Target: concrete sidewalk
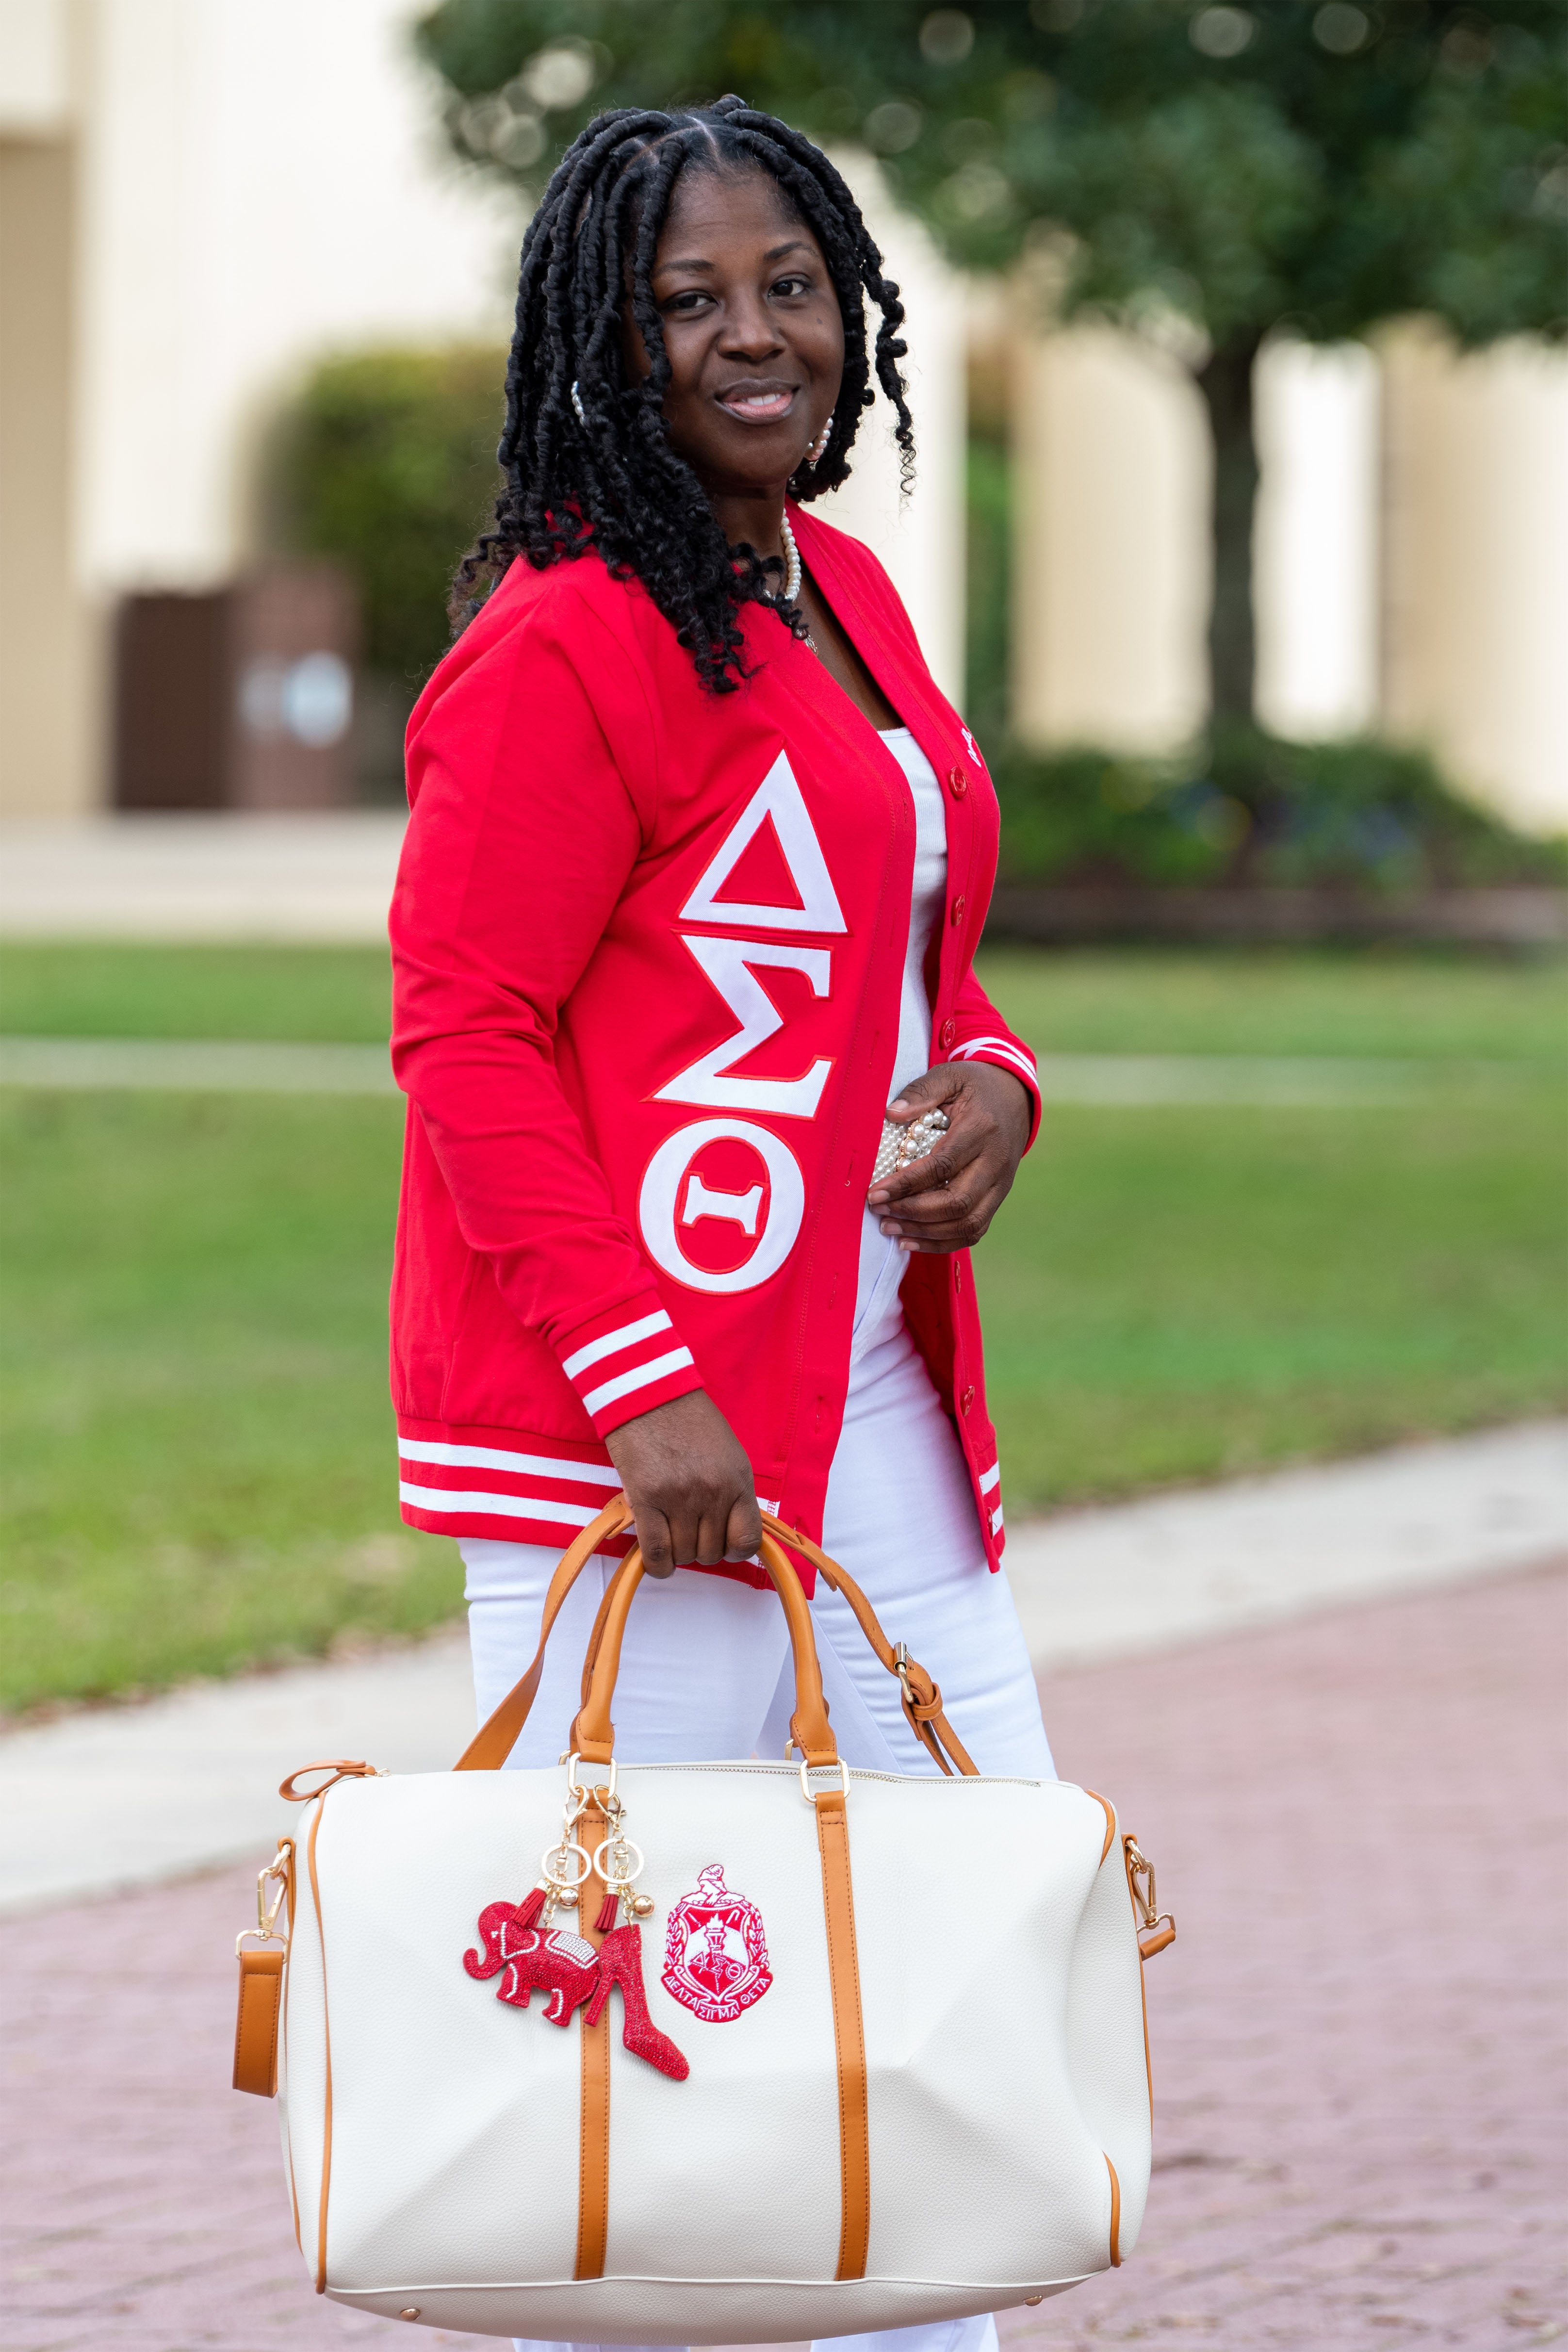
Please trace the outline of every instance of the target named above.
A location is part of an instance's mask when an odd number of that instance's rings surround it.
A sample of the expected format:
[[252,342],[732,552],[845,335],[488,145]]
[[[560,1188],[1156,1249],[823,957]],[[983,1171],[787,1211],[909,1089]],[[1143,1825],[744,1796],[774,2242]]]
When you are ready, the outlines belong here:
[[[1005,1559],[1033,1658],[1046,1670],[1172,1647],[1360,1600],[1430,1587],[1568,1556],[1568,1423],[1542,1423],[1016,1526]],[[395,1770],[446,1769],[472,1736],[474,1702],[461,1630],[358,1664],[316,1665],[185,1689],[145,1705],[89,1710],[0,1738],[0,1913],[13,1913],[188,1874],[241,1855],[270,1853],[275,1833],[294,1817],[275,1794],[283,1773],[319,1756],[360,1756]]]
[[[1005,2352],[1090,2352],[1110,2344],[1198,2342],[1215,2352],[1350,2352],[1375,2343],[1504,2352],[1563,2338],[1568,2297],[1563,2254],[1564,1948],[1563,1649],[1568,1587],[1561,1571],[1483,1580],[1047,1677],[1041,1691],[1063,1773],[1109,1791],[1152,1858],[1180,1934],[1147,1973],[1157,2132],[1155,2174],[1143,2239],[1125,2268],[1001,2322]],[[308,2352],[393,2340],[394,2327],[316,2298],[295,2247],[271,2105],[231,2093],[235,1934],[253,1910],[255,1856],[218,1875],[10,1922],[0,1929],[8,2090],[3,2202],[9,2256],[5,2341],[17,2352]],[[496,2341],[430,2331],[401,2339],[478,2352]]]
[[402,810],[361,810],[321,814],[132,814],[68,824],[12,823],[0,829],[0,937],[14,939],[141,940],[154,943],[228,940],[385,944],[387,910],[406,817]]

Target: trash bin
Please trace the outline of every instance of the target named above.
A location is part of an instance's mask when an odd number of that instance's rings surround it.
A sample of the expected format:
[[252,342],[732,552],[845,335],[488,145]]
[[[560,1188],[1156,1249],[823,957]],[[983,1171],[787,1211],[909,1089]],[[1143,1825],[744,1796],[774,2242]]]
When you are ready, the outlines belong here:
[[310,564],[269,566],[221,590],[202,593],[134,593],[121,600],[116,634],[114,802],[124,809],[322,809],[348,805],[354,798],[354,671],[359,647],[358,600],[351,579],[334,566]]

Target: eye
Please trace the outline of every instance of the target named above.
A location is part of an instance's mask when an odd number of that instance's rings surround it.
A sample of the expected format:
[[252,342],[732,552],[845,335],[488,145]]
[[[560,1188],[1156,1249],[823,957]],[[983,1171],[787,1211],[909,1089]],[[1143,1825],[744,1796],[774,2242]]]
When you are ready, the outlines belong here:
[[812,281],[809,277],[799,273],[793,273],[774,281],[771,290],[776,296],[788,299],[812,291]]
[[690,289],[675,295],[663,306],[668,312],[692,315],[712,299],[703,289]]

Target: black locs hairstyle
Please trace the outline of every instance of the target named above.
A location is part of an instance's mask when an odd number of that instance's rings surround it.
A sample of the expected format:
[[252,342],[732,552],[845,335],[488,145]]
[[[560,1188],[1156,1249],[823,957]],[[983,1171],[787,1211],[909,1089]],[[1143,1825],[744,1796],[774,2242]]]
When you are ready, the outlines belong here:
[[[745,674],[740,606],[776,596],[779,562],[729,545],[694,473],[670,446],[661,406],[671,372],[649,281],[658,241],[682,171],[763,169],[816,236],[837,295],[845,327],[845,370],[825,449],[814,470],[802,467],[789,486],[794,498],[811,499],[844,481],[862,409],[874,402],[871,370],[896,412],[906,483],[914,455],[911,423],[897,363],[908,348],[897,334],[905,314],[848,187],[826,156],[802,134],[731,95],[710,106],[670,111],[616,109],[590,122],[554,172],[522,246],[515,327],[506,381],[506,420],[497,456],[505,478],[492,520],[458,569],[449,608],[455,633],[464,627],[519,554],[540,569],[594,551],[621,575],[635,575],[678,632],[705,687],[729,692]],[[627,290],[652,365],[646,382],[630,383],[623,363],[621,327]],[[882,313],[872,352],[868,351],[864,296]],[[806,625],[797,608],[780,605],[781,617],[799,635]]]

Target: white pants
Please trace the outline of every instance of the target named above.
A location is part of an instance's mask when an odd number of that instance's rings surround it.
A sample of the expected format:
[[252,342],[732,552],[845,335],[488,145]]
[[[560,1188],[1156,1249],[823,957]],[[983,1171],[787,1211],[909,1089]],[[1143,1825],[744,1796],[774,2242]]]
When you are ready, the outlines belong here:
[[[1055,1776],[1032,1670],[1006,1579],[986,1568],[966,1465],[908,1328],[901,1327],[858,1364],[826,1499],[824,1549],[862,1584],[890,1640],[902,1642],[941,1685],[946,1715],[984,1775]],[[614,1703],[617,1752],[626,1761],[664,1762],[783,1756],[795,1693],[787,1631],[775,1596],[729,1579],[680,1570],[666,1580],[644,1580],[629,1616]],[[911,1774],[938,1769],[903,1720],[898,1682],[876,1661],[847,1604],[819,1580],[812,1605],[826,1697],[839,1752],[850,1765]],[[479,1718],[486,1718],[532,1658],[555,1552],[543,1547],[462,1540]],[[510,1761],[519,1768],[555,1763],[578,1706],[582,1659],[614,1560],[597,1557],[587,1563],[556,1622],[532,1713]],[[995,2352],[994,2321],[985,2317],[833,2340],[861,2352]],[[562,2347],[520,2339],[519,2352],[562,2352]]]

